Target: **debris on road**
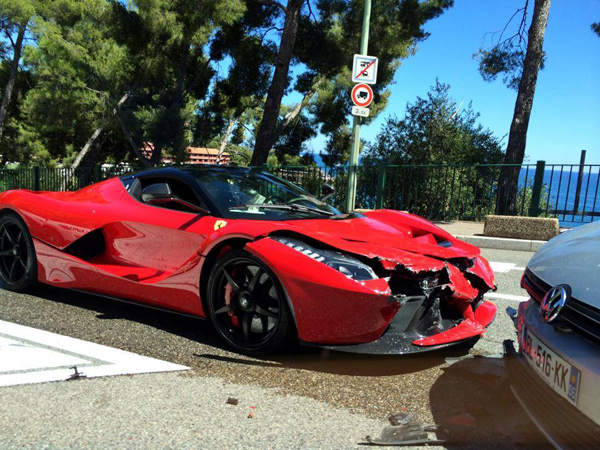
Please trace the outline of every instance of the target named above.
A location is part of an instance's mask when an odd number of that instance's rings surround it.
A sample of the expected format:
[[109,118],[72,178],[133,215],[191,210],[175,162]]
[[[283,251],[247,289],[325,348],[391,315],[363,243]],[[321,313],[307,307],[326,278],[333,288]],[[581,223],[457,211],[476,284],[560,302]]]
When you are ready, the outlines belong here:
[[226,403],[230,405],[237,406],[239,402],[239,400],[238,399],[233,397],[229,397],[226,402]]
[[509,306],[509,307],[506,308],[506,312],[507,314],[512,320],[516,328],[517,324],[517,310],[514,308]]
[[388,419],[392,426],[408,425],[409,424],[414,421],[414,414],[409,412],[410,413],[401,412],[391,415],[390,415]]
[[83,372],[79,372],[76,365],[72,367],[69,368],[75,371],[74,372],[74,373],[69,376],[68,381],[81,379],[82,378],[87,378],[85,374]]
[[[426,425],[414,422],[415,417],[413,413],[407,412],[402,412],[391,415],[389,418],[391,425],[384,428],[378,438],[373,438],[366,436],[366,442],[360,443],[362,445],[392,446],[436,445],[445,443],[447,441],[445,429],[437,427],[436,425]],[[444,435],[443,439],[438,438],[438,434]]]

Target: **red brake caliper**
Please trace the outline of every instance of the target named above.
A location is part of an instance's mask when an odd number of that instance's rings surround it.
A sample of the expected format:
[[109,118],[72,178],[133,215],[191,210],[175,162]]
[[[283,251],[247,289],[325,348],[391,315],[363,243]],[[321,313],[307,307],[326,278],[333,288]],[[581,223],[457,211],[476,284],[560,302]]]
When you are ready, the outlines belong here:
[[[233,289],[228,282],[225,287],[225,297],[224,295],[225,304],[228,305],[232,303],[233,297],[235,293]],[[232,310],[227,313],[229,316],[233,326],[237,328],[241,327],[240,323],[239,318]],[[232,277],[235,276],[235,272],[231,274]]]

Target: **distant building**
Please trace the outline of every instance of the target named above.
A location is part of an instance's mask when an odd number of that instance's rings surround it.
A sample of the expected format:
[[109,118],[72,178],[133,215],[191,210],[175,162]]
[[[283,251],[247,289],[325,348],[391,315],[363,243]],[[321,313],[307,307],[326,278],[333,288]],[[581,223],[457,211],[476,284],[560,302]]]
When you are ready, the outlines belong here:
[[[230,157],[229,153],[225,152],[222,153],[219,159],[219,149],[204,147],[188,147],[186,151],[190,154],[186,162],[193,165],[200,164],[228,164],[230,161]],[[144,157],[151,158],[154,147],[152,143],[145,143],[141,150]],[[173,162],[172,158],[167,157],[163,157],[161,162],[164,164],[170,164]]]
[[230,156],[228,152],[223,152],[220,156],[220,162],[219,159],[219,149],[214,148],[200,147],[188,147],[187,150],[190,154],[189,159],[190,164],[228,164],[230,161]]

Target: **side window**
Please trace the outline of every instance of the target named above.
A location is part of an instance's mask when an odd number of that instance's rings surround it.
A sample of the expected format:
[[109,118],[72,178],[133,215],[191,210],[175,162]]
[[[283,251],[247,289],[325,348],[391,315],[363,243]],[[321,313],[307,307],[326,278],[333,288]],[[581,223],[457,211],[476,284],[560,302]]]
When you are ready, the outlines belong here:
[[173,200],[159,203],[152,203],[153,205],[179,211],[196,213],[200,210],[207,210],[206,206],[197,196],[191,187],[186,183],[176,178],[158,177],[152,177],[148,178],[139,178],[140,184],[140,195],[139,200],[144,202],[143,197],[141,194],[146,187],[157,184],[167,184],[172,194]]

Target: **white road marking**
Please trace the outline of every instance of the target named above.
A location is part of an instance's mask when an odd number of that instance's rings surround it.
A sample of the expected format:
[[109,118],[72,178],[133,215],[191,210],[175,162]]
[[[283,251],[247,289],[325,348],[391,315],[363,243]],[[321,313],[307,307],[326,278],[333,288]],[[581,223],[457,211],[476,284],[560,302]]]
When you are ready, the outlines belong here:
[[516,264],[512,263],[494,262],[490,262],[490,265],[492,269],[495,273],[506,273],[508,272],[516,266]]
[[117,349],[0,320],[0,386],[6,386],[64,380],[68,379],[74,372],[70,367],[77,366],[79,371],[90,377],[186,370],[187,367],[143,356]]
[[490,262],[490,265],[492,269],[495,273],[506,273],[512,270],[523,271],[526,269],[523,267],[515,266],[517,265],[513,263],[495,262]]
[[524,302],[530,299],[528,298],[530,297],[507,294],[493,293],[487,293],[483,295],[485,297],[492,300],[496,299],[499,300],[509,300],[521,302]]

